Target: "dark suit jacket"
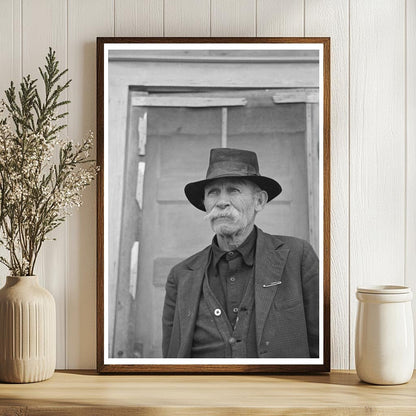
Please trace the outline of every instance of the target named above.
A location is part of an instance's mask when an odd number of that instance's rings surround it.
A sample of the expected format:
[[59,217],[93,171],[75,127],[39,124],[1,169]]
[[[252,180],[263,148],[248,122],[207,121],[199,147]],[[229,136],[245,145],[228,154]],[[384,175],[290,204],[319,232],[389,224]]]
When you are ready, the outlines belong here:
[[[306,358],[319,356],[319,264],[318,259],[310,244],[303,240],[293,237],[268,235],[258,228],[255,259],[255,311],[257,350],[260,358]],[[203,278],[209,258],[210,246],[173,267],[167,279],[165,300],[163,312],[163,356],[171,358],[185,358],[190,357],[193,339],[193,332],[197,316]],[[272,282],[282,282],[273,286],[266,287]]]

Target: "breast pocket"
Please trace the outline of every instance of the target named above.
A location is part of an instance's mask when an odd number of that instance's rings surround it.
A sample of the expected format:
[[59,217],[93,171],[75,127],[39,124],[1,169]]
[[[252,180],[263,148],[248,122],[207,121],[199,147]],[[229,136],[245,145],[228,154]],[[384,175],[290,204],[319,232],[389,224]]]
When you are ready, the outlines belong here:
[[286,299],[279,298],[275,299],[274,304],[274,309],[277,311],[281,311],[285,310],[294,309],[302,305],[302,299],[298,297],[294,298]]

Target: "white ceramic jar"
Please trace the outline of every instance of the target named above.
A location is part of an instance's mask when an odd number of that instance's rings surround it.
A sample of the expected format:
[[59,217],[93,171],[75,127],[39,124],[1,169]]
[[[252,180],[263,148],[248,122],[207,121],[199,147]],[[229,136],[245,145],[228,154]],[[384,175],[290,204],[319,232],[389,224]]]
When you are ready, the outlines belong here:
[[356,295],[359,301],[357,318],[355,348],[355,361],[357,374],[361,380],[369,383],[386,385],[407,383],[412,376],[414,365],[414,335],[411,302],[413,295],[410,288],[403,286],[388,286],[374,286],[366,288],[358,288]]

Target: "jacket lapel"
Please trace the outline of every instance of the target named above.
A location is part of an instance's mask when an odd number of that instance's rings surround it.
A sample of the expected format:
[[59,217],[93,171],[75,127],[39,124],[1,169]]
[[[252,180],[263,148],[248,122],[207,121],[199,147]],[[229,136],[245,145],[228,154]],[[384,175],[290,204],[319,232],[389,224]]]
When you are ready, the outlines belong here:
[[177,305],[179,314],[180,332],[181,341],[178,353],[178,358],[181,358],[189,356],[192,345],[194,328],[198,311],[200,296],[205,270],[209,260],[209,255],[210,251],[208,246],[200,255],[189,267],[188,269],[182,271],[181,282],[181,290],[178,291]]
[[269,236],[258,229],[258,233],[256,246],[255,275],[255,302],[256,324],[256,333],[257,345],[259,349],[266,319],[268,315],[274,298],[280,286],[285,283],[282,280],[282,275],[290,249],[284,248],[284,243],[279,240],[270,238]]

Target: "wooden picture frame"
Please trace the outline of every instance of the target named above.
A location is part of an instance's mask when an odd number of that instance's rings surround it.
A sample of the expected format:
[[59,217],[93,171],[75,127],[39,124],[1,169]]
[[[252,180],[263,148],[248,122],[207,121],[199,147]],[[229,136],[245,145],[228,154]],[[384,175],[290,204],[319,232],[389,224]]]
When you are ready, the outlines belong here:
[[[330,372],[330,38],[97,38],[97,162],[100,167],[97,190],[97,368],[100,373],[261,373]],[[187,202],[182,190],[187,180],[204,179],[211,147],[237,147],[258,152],[260,171],[278,172],[286,193],[271,206],[264,228],[293,231],[293,235],[309,241],[319,258],[316,303],[317,357],[300,356],[270,357],[262,351],[258,333],[255,358],[192,358],[182,351],[178,357],[162,357],[161,347],[162,309],[166,279],[173,264],[201,250],[200,241],[210,244],[212,236],[202,236],[194,208]],[[295,315],[288,304],[284,308],[274,298],[272,307],[288,316],[287,325],[297,325],[289,318]],[[309,349],[313,330],[305,327]],[[196,325],[196,311],[187,313]],[[302,312],[309,309],[303,294]],[[301,273],[295,279],[304,284]]]

